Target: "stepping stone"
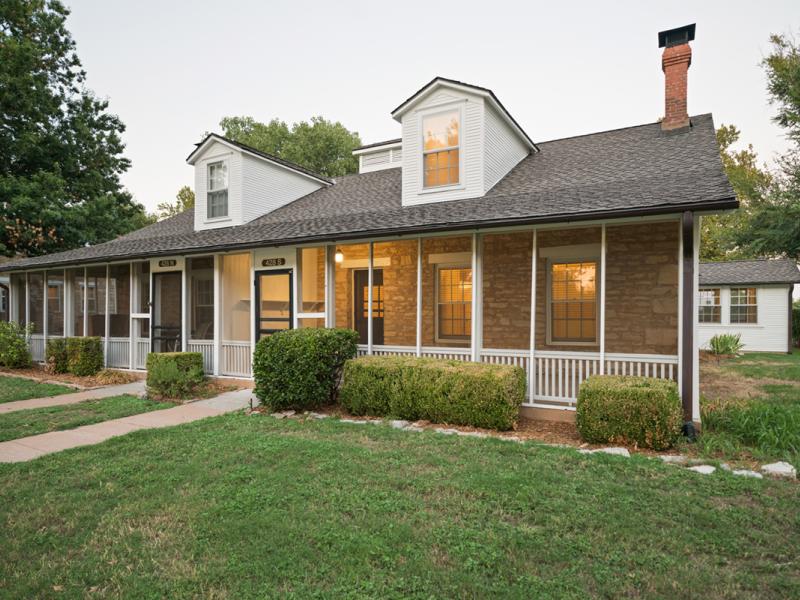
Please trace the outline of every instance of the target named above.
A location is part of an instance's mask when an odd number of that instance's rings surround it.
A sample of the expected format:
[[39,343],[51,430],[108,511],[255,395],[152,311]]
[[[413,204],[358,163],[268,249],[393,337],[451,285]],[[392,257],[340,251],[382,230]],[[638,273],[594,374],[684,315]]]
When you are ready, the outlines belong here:
[[408,421],[404,420],[393,420],[389,422],[390,426],[395,429],[404,429],[408,427],[409,423]]
[[721,469],[725,471],[731,472],[732,470],[732,469],[729,464],[725,463],[721,463],[720,466]]
[[792,479],[796,478],[796,470],[794,466],[787,462],[783,461],[779,461],[779,462],[763,465],[761,469],[762,473],[775,477],[788,478]]
[[424,428],[414,425],[410,425],[406,427],[405,426],[404,431],[417,432],[423,432]]
[[610,447],[608,448],[602,448],[595,451],[596,452],[619,456],[630,457],[630,452],[626,448],[620,447]]
[[504,441],[511,442],[522,443],[525,441],[520,438],[515,436],[498,436],[495,438]]
[[705,475],[709,475],[715,472],[716,468],[710,465],[697,465],[699,466],[689,467],[688,470]]
[[456,434],[460,436],[469,437],[484,438],[488,437],[488,434],[480,432],[465,432],[456,430]]
[[442,428],[435,428],[434,431],[441,434],[448,435],[458,435],[459,433],[458,431],[454,429]]
[[741,469],[743,470],[733,470],[732,472],[734,475],[753,478],[759,479],[763,479],[763,476],[759,473],[751,470],[747,470]]
[[342,423],[361,424],[366,424],[367,422],[368,421],[343,418],[344,419],[340,419],[341,424]]
[[288,411],[284,411],[272,413],[269,415],[277,419],[282,419],[290,417],[295,415],[295,411],[291,410]]
[[665,463],[670,464],[683,465],[687,463],[688,461],[687,457],[680,455],[660,455],[657,457]]
[[308,416],[314,419],[324,419],[329,418],[329,415],[321,413],[311,412],[307,414],[309,415]]

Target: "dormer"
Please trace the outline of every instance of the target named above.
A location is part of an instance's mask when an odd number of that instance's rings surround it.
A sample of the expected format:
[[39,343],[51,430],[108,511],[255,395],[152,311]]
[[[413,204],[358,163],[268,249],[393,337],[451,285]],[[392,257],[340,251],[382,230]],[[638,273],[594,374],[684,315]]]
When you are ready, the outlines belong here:
[[404,206],[480,197],[488,191],[517,164],[532,152],[539,150],[490,90],[448,79],[436,77],[392,112],[392,117],[401,123],[402,173],[402,202]]
[[397,168],[402,166],[402,139],[396,139],[362,146],[354,150],[352,154],[359,158],[359,173],[364,173],[393,168]]
[[195,167],[195,198],[194,229],[198,231],[245,224],[278,208],[333,182],[300,166],[267,154],[216,134],[209,134],[187,158],[187,163]]

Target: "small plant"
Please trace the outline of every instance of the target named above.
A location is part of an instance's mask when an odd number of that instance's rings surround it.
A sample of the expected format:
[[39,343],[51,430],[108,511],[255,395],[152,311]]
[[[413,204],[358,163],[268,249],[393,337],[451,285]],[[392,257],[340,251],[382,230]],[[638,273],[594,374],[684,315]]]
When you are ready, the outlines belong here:
[[409,357],[365,357],[347,362],[341,394],[342,405],[353,414],[362,415],[393,416],[410,420],[424,419],[433,422],[506,430],[515,427],[525,392],[525,376],[521,367]]
[[792,311],[792,331],[793,341],[795,346],[800,347],[800,300],[796,300],[793,304]]
[[104,359],[103,348],[101,338],[97,337],[71,337],[66,340],[67,362],[67,368],[68,372],[81,377],[96,375],[104,367]]
[[576,426],[582,438],[589,443],[615,443],[662,450],[670,447],[679,439],[682,423],[682,409],[676,384],[672,381],[643,377],[600,375],[592,376],[581,384],[576,409]]
[[740,353],[744,345],[741,341],[741,334],[717,334],[710,339],[708,343],[710,352],[715,355],[735,355]]
[[23,368],[31,366],[31,355],[27,343],[27,336],[32,331],[32,326],[23,327],[14,322],[8,322],[0,321],[0,366],[12,368]]
[[45,369],[48,373],[55,374],[62,374],[68,372],[68,365],[67,340],[60,337],[58,338],[51,338],[47,340],[45,360]]
[[255,381],[255,394],[264,405],[272,410],[309,410],[335,402],[344,362],[356,356],[357,352],[358,333],[349,329],[315,329],[307,328],[279,332],[258,341],[253,358],[253,370]]
[[147,392],[151,397],[173,399],[184,399],[192,397],[205,380],[202,354],[193,352],[176,352],[174,353],[149,353],[147,359]]

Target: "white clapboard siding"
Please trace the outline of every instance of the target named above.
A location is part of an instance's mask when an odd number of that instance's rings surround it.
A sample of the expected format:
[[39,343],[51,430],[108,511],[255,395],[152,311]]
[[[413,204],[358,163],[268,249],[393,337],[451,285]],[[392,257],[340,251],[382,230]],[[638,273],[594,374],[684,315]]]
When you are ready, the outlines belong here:
[[484,153],[485,175],[485,190],[489,190],[524,158],[529,154],[529,149],[493,107],[487,104],[484,113],[485,118]]

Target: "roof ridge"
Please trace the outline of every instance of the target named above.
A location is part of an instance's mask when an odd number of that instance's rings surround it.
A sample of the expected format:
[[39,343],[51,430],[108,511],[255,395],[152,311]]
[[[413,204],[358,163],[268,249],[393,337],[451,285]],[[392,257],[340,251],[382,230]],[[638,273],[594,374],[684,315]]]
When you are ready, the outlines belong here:
[[700,261],[700,264],[724,264],[738,262],[763,262],[786,261],[797,263],[794,259],[787,257],[759,257],[761,258],[739,259],[724,260],[714,261]]
[[[661,122],[659,121],[640,124],[625,126],[606,130],[598,131],[590,133],[578,134],[572,136],[568,136],[560,138],[556,138],[538,142],[539,145],[569,140],[573,139],[593,136],[639,128],[647,127],[659,124]],[[712,113],[704,113],[696,115],[690,116],[690,119],[698,119],[702,117],[708,117],[712,116]]]

